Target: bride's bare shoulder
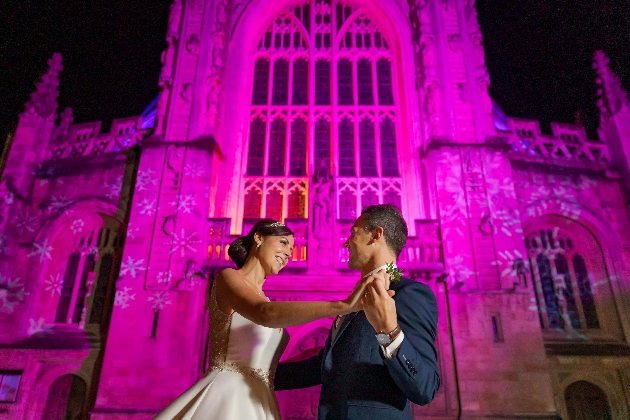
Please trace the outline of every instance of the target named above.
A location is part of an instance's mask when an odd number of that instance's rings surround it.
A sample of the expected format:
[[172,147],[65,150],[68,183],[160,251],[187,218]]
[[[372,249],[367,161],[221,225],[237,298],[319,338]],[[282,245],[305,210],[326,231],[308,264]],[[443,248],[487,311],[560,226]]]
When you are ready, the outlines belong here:
[[240,275],[238,270],[236,270],[232,268],[226,268],[219,273],[217,277],[217,280],[227,282],[233,281],[235,279]]

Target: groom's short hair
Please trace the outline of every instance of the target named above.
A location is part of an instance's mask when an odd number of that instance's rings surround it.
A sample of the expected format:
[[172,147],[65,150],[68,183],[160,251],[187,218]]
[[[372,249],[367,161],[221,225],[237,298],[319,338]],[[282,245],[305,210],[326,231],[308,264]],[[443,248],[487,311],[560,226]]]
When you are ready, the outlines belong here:
[[362,215],[366,215],[365,231],[370,232],[377,227],[383,228],[386,243],[395,254],[397,259],[406,243],[408,232],[407,225],[399,209],[395,206],[387,204],[381,204],[379,205],[373,205],[365,207],[362,211]]

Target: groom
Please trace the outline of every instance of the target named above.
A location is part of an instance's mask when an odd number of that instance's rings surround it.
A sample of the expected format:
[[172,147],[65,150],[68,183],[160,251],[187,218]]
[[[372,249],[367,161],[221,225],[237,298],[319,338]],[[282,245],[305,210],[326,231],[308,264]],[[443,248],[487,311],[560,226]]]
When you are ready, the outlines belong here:
[[279,363],[275,376],[275,390],[283,390],[309,387],[322,384],[318,416],[320,420],[345,419],[367,420],[374,419],[411,420],[412,416],[409,400],[422,406],[432,401],[440,385],[435,344],[437,323],[437,308],[435,296],[427,286],[403,277],[399,282],[390,284],[390,276],[384,273],[385,265],[396,261],[407,239],[407,226],[399,210],[391,205],[373,205],[365,208],[352,227],[350,236],[344,245],[349,251],[348,267],[361,271],[362,277],[373,276],[374,280],[367,288],[362,301],[364,310],[341,317],[335,321],[325,346],[318,355],[304,361]]

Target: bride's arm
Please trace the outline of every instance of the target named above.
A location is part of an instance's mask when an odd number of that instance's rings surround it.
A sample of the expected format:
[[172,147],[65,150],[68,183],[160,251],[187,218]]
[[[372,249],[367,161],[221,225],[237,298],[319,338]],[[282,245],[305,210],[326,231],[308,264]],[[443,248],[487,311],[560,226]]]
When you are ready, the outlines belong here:
[[266,327],[279,328],[302,324],[318,319],[352,312],[361,309],[359,301],[366,285],[371,282],[372,277],[359,281],[355,286],[349,297],[341,301],[303,301],[281,302],[270,302],[251,288],[237,271],[232,269],[225,269],[217,277],[215,283],[217,300],[222,308],[226,306],[255,323]]

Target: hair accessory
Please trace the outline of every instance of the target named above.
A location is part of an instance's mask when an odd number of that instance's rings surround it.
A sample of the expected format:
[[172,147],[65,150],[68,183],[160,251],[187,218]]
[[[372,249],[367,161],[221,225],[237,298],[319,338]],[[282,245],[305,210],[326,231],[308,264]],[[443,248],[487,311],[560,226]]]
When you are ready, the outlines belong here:
[[279,222],[275,222],[271,224],[267,227],[273,228],[278,227],[284,227],[285,225],[283,223]]

